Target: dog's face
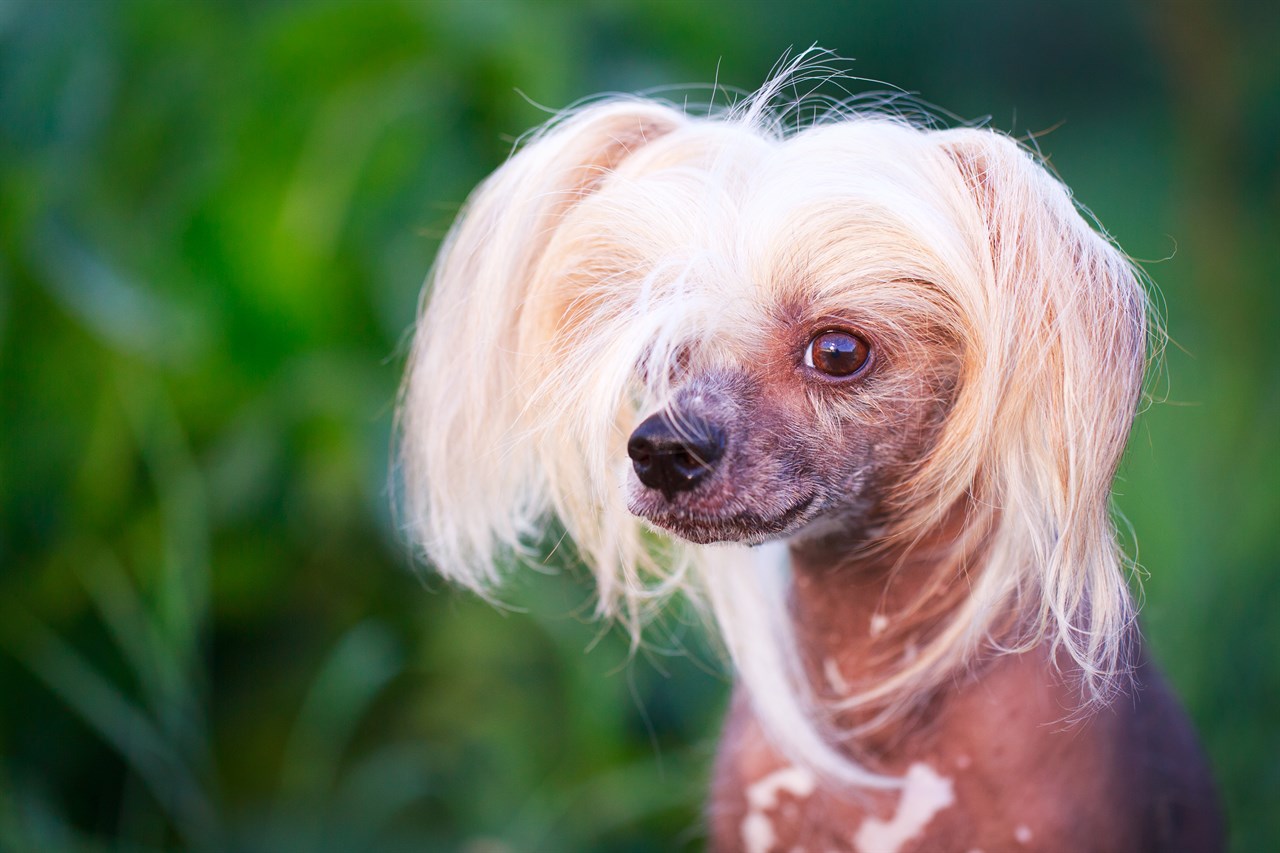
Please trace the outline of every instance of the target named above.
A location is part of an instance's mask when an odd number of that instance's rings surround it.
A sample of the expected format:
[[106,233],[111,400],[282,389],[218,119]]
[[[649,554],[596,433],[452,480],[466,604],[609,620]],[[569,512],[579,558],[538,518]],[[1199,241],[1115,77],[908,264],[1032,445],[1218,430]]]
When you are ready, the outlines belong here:
[[630,436],[627,448],[632,465],[628,485],[628,509],[657,527],[696,543],[731,541],[753,544],[802,532],[815,535],[832,529],[856,538],[873,532],[881,499],[895,489],[927,451],[946,410],[957,367],[948,350],[926,345],[921,331],[893,333],[890,319],[858,314],[853,299],[845,315],[812,316],[804,306],[775,306],[742,357],[702,365],[690,358],[673,380],[671,403],[646,418]]

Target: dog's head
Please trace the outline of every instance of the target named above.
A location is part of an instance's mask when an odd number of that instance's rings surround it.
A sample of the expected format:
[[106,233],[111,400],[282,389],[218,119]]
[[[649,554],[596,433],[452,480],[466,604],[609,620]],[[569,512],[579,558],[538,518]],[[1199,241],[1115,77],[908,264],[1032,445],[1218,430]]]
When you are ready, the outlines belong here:
[[[1058,640],[1089,674],[1114,670],[1129,600],[1108,512],[1109,489],[1139,395],[1145,359],[1145,295],[1125,257],[1084,221],[1063,186],[1028,152],[1000,133],[973,129],[930,131],[887,116],[853,114],[783,133],[751,109],[705,119],[647,100],[611,100],[582,108],[536,135],[474,194],[441,251],[415,341],[401,412],[407,519],[430,558],[446,575],[484,590],[555,514],[597,575],[604,608],[625,600],[634,614],[659,591],[694,585],[699,550],[679,543],[754,542],[796,536],[849,536],[863,543],[918,536],[960,506],[984,540],[984,571],[970,578],[969,630],[946,633],[970,650],[996,613],[1028,613],[1033,634]],[[659,558],[645,524],[678,537]],[[956,663],[960,652],[925,659]]]

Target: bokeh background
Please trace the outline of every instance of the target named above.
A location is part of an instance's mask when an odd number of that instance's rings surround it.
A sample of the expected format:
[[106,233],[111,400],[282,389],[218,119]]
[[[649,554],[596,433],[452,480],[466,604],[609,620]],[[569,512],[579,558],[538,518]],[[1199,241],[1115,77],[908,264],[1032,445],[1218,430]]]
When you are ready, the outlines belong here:
[[634,657],[618,633],[589,620],[591,587],[571,571],[523,577],[497,611],[415,570],[389,511],[388,462],[395,394],[421,282],[441,237],[471,186],[501,162],[520,133],[583,95],[686,83],[756,87],[785,50],[819,43],[853,59],[852,72],[901,87],[960,116],[1038,140],[1052,164],[1160,286],[1172,339],[1116,488],[1147,568],[1144,617],[1151,644],[1189,707],[1217,768],[1237,850],[1274,850],[1280,842],[1280,386],[1276,330],[1280,323],[1280,4],[1215,0],[927,3],[920,0],[787,0],[276,2],[272,0],[0,0],[0,849],[7,851],[314,850],[605,851],[703,849],[699,812],[728,680],[697,632],[674,618]]

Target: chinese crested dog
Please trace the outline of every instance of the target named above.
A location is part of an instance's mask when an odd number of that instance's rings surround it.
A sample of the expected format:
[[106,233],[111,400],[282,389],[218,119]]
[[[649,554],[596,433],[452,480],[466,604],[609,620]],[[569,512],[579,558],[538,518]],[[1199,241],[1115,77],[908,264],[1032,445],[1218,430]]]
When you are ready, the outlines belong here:
[[557,518],[598,581],[599,609],[634,629],[676,590],[706,605],[732,659],[738,684],[719,751],[708,824],[716,851],[1123,851],[1220,848],[1222,829],[1208,768],[1182,710],[1144,654],[1109,507],[1110,487],[1139,401],[1147,355],[1147,297],[1133,264],[1081,216],[1064,187],[1030,151],[989,129],[930,130],[897,116],[847,106],[797,129],[776,117],[777,84],[719,115],[695,116],[652,99],[612,98],[574,109],[535,134],[473,194],[440,251],[414,342],[400,415],[407,523],[440,573],[484,594],[531,552],[546,522]]

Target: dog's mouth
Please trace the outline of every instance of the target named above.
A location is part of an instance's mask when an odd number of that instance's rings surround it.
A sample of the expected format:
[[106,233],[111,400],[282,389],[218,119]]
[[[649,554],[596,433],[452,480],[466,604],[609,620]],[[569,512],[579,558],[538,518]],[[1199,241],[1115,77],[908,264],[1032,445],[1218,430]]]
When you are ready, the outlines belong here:
[[707,544],[719,542],[735,542],[743,544],[757,544],[793,532],[805,519],[806,513],[815,505],[816,495],[810,494],[776,513],[747,510],[721,514],[664,501],[661,505],[654,506],[649,501],[633,499],[628,506],[631,512],[661,529],[695,544]]

